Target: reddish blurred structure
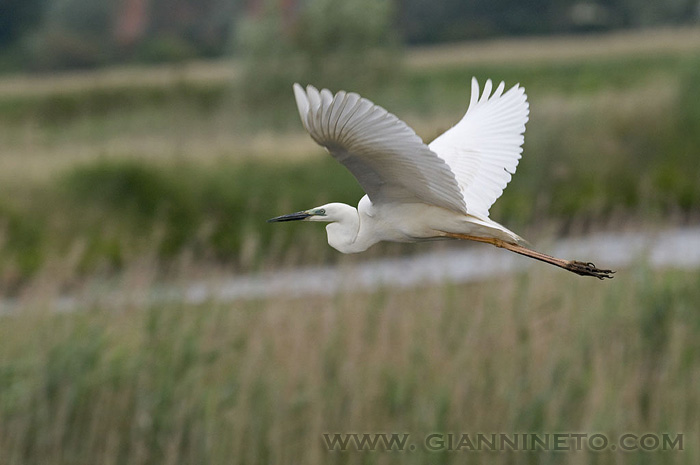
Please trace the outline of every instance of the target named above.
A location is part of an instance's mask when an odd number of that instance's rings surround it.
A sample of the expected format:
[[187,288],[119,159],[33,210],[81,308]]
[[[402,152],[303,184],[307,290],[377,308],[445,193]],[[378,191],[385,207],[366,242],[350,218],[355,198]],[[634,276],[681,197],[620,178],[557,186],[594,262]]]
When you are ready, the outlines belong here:
[[150,0],[123,0],[122,6],[116,17],[115,32],[115,41],[120,48],[127,49],[133,48],[145,35],[148,25],[149,19],[148,15]]
[[[257,16],[263,13],[266,6],[273,2],[267,0],[249,0],[247,6],[247,13],[251,16]],[[294,13],[298,10],[299,0],[277,0],[277,3],[284,16],[294,16]]]
[[[149,33],[164,33],[171,36],[177,36],[183,30],[190,29],[193,24],[200,24],[200,34],[216,36],[219,31],[204,31],[206,24],[211,23],[211,11],[216,2],[204,2],[193,0],[122,0],[114,21],[114,41],[120,49],[127,52],[131,51],[146,38]],[[247,17],[258,18],[264,15],[269,8],[275,8],[281,15],[285,32],[290,32],[299,13],[301,0],[247,0],[243,9]],[[226,20],[219,22],[226,24]],[[234,21],[232,16],[229,21]]]
[[247,9],[246,13],[248,17],[255,18],[262,16],[270,6],[276,6],[279,10],[281,14],[285,32],[288,32],[293,25],[299,13],[300,0],[275,0],[274,2],[269,0],[249,0],[247,4]]

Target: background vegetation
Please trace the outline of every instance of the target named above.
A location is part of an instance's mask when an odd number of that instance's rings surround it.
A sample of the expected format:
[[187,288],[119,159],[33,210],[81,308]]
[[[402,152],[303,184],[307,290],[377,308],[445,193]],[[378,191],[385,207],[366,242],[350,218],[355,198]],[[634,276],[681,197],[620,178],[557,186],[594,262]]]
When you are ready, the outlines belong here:
[[[70,281],[94,272],[112,273],[147,255],[166,271],[182,260],[221,264],[240,271],[285,264],[322,263],[339,256],[320,244],[325,242],[324,229],[294,225],[273,228],[263,222],[266,218],[335,200],[355,204],[363,194],[354,179],[303,135],[289,89],[273,112],[251,111],[223,81],[177,81],[151,86],[96,86],[78,90],[0,95],[0,117],[5,147],[0,209],[4,234],[0,247],[0,281],[5,289],[15,289],[54,261],[61,261]],[[687,223],[697,221],[700,198],[700,158],[697,154],[700,114],[697,110],[700,61],[693,53],[668,53],[658,56],[622,56],[580,61],[503,65],[490,64],[407,68],[389,84],[377,86],[367,95],[409,120],[428,141],[455,122],[465,109],[469,76],[522,83],[528,91],[532,107],[523,160],[513,181],[492,212],[492,217],[525,234],[582,234],[590,225],[619,228],[628,223]],[[369,254],[404,253],[415,247],[379,246]]]
[[[513,35],[534,35],[574,33],[669,25],[697,24],[700,14],[696,0],[531,0],[525,3],[515,0],[442,0],[437,3],[430,0],[355,0],[348,2],[332,0],[135,0],[6,0],[0,6],[0,70],[89,68],[127,62],[180,62],[197,57],[221,57],[229,54],[242,55],[250,52],[245,41],[237,40],[242,35],[259,35],[262,30],[281,24],[288,39],[275,45],[281,48],[302,36],[316,44],[357,43],[356,39],[368,28],[378,31],[377,25],[385,22],[401,42],[413,44],[435,43]],[[308,20],[320,14],[327,22],[312,24]],[[320,32],[328,42],[318,42]],[[357,11],[366,21],[357,22]],[[251,20],[257,25],[251,32]]]

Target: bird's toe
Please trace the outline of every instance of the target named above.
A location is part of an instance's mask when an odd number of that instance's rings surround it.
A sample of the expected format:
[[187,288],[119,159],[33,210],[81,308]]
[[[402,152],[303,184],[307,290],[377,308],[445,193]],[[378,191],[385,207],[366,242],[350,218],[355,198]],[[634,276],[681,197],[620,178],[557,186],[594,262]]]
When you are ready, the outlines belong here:
[[608,279],[612,279],[615,271],[607,269],[598,269],[594,264],[590,262],[572,261],[567,264],[566,268],[570,271],[583,276],[592,276],[602,280],[607,278]]

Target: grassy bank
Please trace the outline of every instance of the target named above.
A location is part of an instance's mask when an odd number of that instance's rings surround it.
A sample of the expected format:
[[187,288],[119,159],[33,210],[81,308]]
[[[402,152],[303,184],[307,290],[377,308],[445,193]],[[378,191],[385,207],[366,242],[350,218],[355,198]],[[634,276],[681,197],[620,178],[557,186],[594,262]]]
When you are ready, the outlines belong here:
[[[184,135],[182,145],[192,144],[195,153],[183,153],[177,138],[160,146],[151,144],[121,148],[78,139],[44,147],[26,146],[18,153],[5,155],[0,204],[0,258],[0,280],[5,289],[14,288],[53,262],[63,262],[69,281],[87,273],[117,271],[146,255],[167,268],[182,259],[223,264],[231,269],[245,270],[282,264],[321,263],[336,257],[325,244],[325,231],[318,225],[298,224],[268,225],[264,221],[272,216],[337,201],[355,205],[363,193],[351,175],[302,135],[287,145],[283,136],[264,143],[262,149],[215,142],[205,136],[191,140]],[[697,221],[700,209],[700,158],[697,154],[700,114],[689,96],[698,92],[682,82],[691,82],[692,73],[686,73],[686,81],[642,87],[627,91],[604,90],[585,97],[547,96],[532,102],[533,110],[526,137],[524,157],[511,184],[492,209],[492,217],[527,236],[546,229],[555,234],[581,234],[590,229],[616,228],[628,221],[651,224],[662,222],[680,223]],[[438,117],[431,123],[420,124],[427,139],[445,129],[456,117]],[[379,247],[371,253],[408,250],[389,247]]]
[[[368,294],[227,304],[208,303],[195,307],[172,305],[109,312],[99,308],[75,314],[47,314],[34,308],[2,319],[0,334],[0,464],[291,463],[464,463],[465,459],[488,463],[696,463],[700,457],[697,433],[700,398],[700,350],[697,334],[700,329],[700,273],[658,273],[638,268],[606,284],[548,270],[536,277],[523,276],[475,285],[376,291]],[[428,452],[422,447],[422,438],[431,433],[541,433],[574,432],[607,434],[613,444],[622,433],[685,433],[684,451],[617,452]],[[327,452],[321,434],[334,433],[408,432],[418,447],[415,452]]]
[[[146,257],[166,271],[183,261],[226,266],[233,270],[329,261],[338,256],[325,246],[324,230],[310,225],[267,225],[263,221],[272,216],[335,201],[355,204],[363,194],[350,175],[321,151],[301,129],[292,96],[263,112],[240,106],[225,65],[206,72],[193,67],[164,73],[132,70],[122,76],[115,72],[99,78],[89,75],[57,80],[53,89],[49,79],[24,85],[16,80],[0,88],[0,138],[4,139],[0,163],[0,288],[13,291],[38,274],[59,266],[67,284],[87,274],[117,272]],[[369,90],[367,96],[405,118],[428,141],[452,125],[466,109],[470,76],[522,83],[530,94],[531,110],[523,159],[511,184],[492,210],[492,217],[525,235],[553,230],[555,234],[585,233],[591,225],[614,228],[624,223],[695,222],[700,214],[700,135],[699,58],[684,46],[678,50],[599,54],[589,59],[521,60],[500,64],[485,59],[471,64],[444,58],[429,66],[409,56],[407,67],[385,86]],[[403,252],[410,249],[381,246],[370,253]]]

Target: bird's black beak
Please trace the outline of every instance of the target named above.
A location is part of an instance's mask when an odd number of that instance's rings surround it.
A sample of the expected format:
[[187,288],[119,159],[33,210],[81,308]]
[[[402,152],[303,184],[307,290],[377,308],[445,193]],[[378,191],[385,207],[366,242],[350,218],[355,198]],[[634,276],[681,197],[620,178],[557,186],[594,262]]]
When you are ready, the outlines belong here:
[[307,211],[301,211],[299,212],[293,213],[272,218],[267,220],[268,223],[275,222],[284,222],[289,221],[302,220],[313,215]]

